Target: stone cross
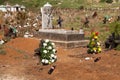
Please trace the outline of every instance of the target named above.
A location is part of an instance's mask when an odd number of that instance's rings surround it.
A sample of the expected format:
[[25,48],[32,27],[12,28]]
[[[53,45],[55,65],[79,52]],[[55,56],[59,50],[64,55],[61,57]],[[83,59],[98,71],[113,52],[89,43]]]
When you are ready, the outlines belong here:
[[51,15],[52,11],[52,5],[47,2],[41,9],[42,17],[42,29],[48,29],[52,28],[52,13]]

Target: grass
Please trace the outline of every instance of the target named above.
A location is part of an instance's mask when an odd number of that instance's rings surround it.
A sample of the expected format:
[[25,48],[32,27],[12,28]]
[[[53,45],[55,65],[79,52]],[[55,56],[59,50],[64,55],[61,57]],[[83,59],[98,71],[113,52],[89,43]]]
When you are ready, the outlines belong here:
[[[94,2],[91,3],[87,0],[0,0],[0,4],[4,4],[9,3],[13,5],[17,4],[24,5],[28,8],[32,9],[30,8],[38,9],[44,5],[44,4],[48,2],[53,5],[53,7],[68,8],[80,8],[80,6],[91,7],[109,7],[110,5],[103,3],[99,3],[97,4]],[[111,5],[112,6],[119,6],[120,3],[114,3],[112,4]]]
[[5,46],[1,45],[0,46],[0,55],[6,55],[6,51],[2,48]]

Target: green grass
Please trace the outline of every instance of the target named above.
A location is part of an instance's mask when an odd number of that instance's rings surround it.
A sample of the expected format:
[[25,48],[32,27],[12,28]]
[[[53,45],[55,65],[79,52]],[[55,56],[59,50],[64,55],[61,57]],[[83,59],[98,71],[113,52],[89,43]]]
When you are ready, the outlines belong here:
[[[99,7],[110,6],[103,3],[101,3],[97,4],[93,2],[93,3],[90,4],[86,1],[88,0],[0,0],[0,4],[4,4],[9,3],[13,5],[17,4],[24,5],[29,8],[34,8],[38,9],[44,5],[44,4],[48,2],[53,5],[53,7],[68,8],[80,8],[80,6],[84,6],[95,7]],[[117,4],[111,4],[113,5],[116,6],[114,5],[119,5],[119,3],[115,3]]]

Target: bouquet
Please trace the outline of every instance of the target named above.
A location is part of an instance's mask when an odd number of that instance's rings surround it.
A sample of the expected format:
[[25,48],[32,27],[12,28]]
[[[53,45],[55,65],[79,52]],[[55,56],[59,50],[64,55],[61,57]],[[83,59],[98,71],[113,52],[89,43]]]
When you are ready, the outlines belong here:
[[100,53],[101,51],[101,45],[98,38],[98,32],[92,32],[90,39],[90,41],[88,45],[88,49],[89,48],[87,52],[90,53]]
[[55,48],[55,43],[54,43],[47,39],[43,40],[41,42],[40,48],[40,52],[41,56],[40,57],[42,64],[50,64],[56,62],[57,58],[56,54],[57,52],[57,50]]

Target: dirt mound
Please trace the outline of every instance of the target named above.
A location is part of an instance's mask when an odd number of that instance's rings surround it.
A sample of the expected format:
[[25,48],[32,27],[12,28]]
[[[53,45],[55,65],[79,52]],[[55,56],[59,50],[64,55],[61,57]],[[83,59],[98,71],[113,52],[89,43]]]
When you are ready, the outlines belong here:
[[[34,49],[38,48],[39,44],[40,41],[38,39],[34,38],[15,38],[17,39],[13,39],[9,42],[4,45],[4,49],[7,51],[6,55],[0,55],[0,79],[3,80],[74,80],[114,80],[119,80],[120,78],[120,72],[119,74],[120,66],[120,61],[119,63],[120,57],[119,51],[112,50],[108,51],[103,51],[102,53],[98,54],[86,54],[87,48],[81,48],[83,47],[71,49],[65,49],[61,47],[56,47],[57,49],[57,53],[58,59],[56,63],[50,65],[44,66],[39,64],[39,65],[36,64],[40,61],[37,59],[38,58],[33,56],[34,54]],[[50,76],[48,73],[48,71],[52,65],[56,65],[56,68]],[[94,61],[97,57],[101,57],[101,58],[98,62],[94,62]],[[87,58],[89,59],[86,59]]]

